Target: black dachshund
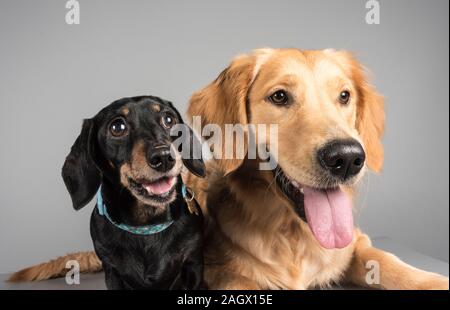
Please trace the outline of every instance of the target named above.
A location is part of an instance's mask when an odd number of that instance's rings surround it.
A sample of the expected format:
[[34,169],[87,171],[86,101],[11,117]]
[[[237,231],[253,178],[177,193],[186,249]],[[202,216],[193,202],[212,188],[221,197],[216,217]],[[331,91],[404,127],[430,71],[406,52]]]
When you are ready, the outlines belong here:
[[[62,176],[73,201],[73,207],[77,210],[86,205],[97,194],[97,205],[92,214],[90,228],[95,250],[103,264],[107,289],[200,289],[203,283],[202,215],[191,191],[184,186],[180,175],[183,165],[194,174],[201,177],[205,176],[205,166],[201,158],[195,159],[192,153],[201,146],[188,126],[183,124],[180,115],[170,102],[150,95],[117,100],[103,109],[94,118],[84,120],[81,133],[74,143],[62,169]],[[171,130],[175,124],[187,127],[188,131],[174,136]],[[179,156],[187,144],[190,156]],[[178,147],[173,143],[177,138],[180,143]]]

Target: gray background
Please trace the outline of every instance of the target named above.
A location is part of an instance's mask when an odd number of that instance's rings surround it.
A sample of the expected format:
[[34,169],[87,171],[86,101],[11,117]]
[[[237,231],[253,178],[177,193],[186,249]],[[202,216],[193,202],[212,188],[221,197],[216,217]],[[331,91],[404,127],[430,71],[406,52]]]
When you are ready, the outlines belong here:
[[381,25],[365,24],[365,0],[345,1],[252,1],[248,0],[218,1],[110,1],[81,0],[81,25],[65,25],[65,1],[0,1],[0,138],[1,143],[0,178],[0,272],[6,272],[76,250],[92,249],[89,233],[89,218],[93,204],[76,213],[73,209],[60,176],[60,167],[80,129],[82,118],[93,116],[98,110],[117,98],[141,94],[155,94],[174,101],[177,107],[184,113],[189,96],[214,78],[227,64],[234,55],[260,47],[338,48],[354,51],[362,62],[372,71],[374,83],[387,100],[386,162],[382,176],[369,175],[362,184],[357,220],[363,230],[373,236],[387,236],[423,253],[448,261],[449,255],[449,57],[448,1],[381,1]]

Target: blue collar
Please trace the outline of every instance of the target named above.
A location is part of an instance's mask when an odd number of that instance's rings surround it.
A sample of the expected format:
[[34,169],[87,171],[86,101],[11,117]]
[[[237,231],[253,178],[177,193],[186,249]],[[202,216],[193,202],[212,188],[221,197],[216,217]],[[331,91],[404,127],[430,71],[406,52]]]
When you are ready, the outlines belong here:
[[[121,223],[119,224],[113,221],[109,215],[107,211],[106,205],[104,204],[103,199],[101,192],[101,185],[97,193],[97,205],[98,211],[101,216],[105,216],[113,225],[125,231],[129,232],[133,234],[142,235],[149,235],[158,233],[163,231],[169,227],[173,224],[173,220],[168,221],[160,224],[156,224],[140,226],[132,226]],[[187,197],[187,191],[185,186],[183,183],[182,187],[182,191],[183,197]]]

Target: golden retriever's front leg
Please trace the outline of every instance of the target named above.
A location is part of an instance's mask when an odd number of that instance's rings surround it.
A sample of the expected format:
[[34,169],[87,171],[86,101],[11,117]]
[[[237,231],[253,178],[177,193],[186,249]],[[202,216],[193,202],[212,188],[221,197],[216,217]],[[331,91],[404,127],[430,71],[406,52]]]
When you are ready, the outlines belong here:
[[362,234],[357,237],[355,245],[352,261],[346,275],[347,280],[357,285],[375,288],[392,289],[409,289],[416,290],[437,289],[449,290],[449,279],[441,275],[417,269],[405,263],[392,254],[373,247],[367,235]]
[[234,274],[226,277],[226,280],[221,282],[218,286],[219,289],[230,290],[258,290],[262,289],[257,283],[246,277]]
[[218,290],[216,289],[225,290],[258,290],[262,289],[257,283],[246,277],[238,274],[221,265],[217,266],[211,266],[205,265],[205,281],[207,285],[208,289]]

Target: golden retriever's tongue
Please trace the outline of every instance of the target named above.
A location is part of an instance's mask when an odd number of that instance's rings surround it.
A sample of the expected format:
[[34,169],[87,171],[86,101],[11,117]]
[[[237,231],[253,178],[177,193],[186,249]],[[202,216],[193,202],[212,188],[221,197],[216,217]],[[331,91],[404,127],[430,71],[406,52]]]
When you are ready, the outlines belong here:
[[306,216],[309,226],[318,242],[325,248],[329,249],[336,248],[342,248],[346,246],[352,241],[353,235],[353,219],[351,201],[343,191],[339,189],[327,190],[319,190],[304,186],[303,188],[304,196],[304,204]]
[[173,177],[171,178],[163,179],[159,181],[152,183],[146,184],[142,184],[143,186],[147,191],[150,195],[159,195],[169,192],[172,187],[174,183],[174,179]]

